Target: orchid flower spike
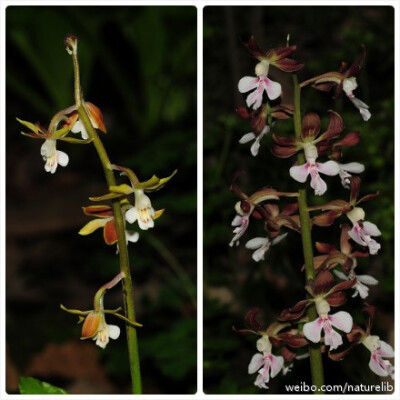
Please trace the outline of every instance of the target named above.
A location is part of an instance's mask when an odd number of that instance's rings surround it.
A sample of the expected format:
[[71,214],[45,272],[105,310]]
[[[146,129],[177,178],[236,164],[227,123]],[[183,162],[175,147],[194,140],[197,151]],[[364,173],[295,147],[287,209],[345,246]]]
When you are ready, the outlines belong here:
[[368,335],[361,341],[364,345],[371,353],[371,358],[369,364],[370,369],[379,376],[384,377],[390,376],[394,380],[394,368],[388,360],[385,360],[385,358],[394,358],[394,351],[392,347],[387,343],[381,340],[378,336],[372,335]]
[[284,364],[284,358],[281,356],[276,356],[272,354],[272,345],[269,339],[268,335],[264,334],[261,338],[257,340],[257,349],[259,353],[254,354],[248,367],[248,373],[251,374],[258,372],[258,375],[254,383],[254,385],[258,386],[259,388],[268,389],[267,383],[268,383],[270,378],[274,378],[283,368]]
[[316,297],[315,302],[316,308],[319,316],[316,320],[306,323],[303,328],[303,333],[307,339],[314,343],[319,343],[321,339],[321,330],[324,330],[324,342],[326,346],[330,346],[330,350],[333,350],[340,346],[343,342],[342,336],[332,328],[334,327],[346,333],[350,332],[353,324],[353,320],[350,314],[344,311],[340,311],[332,315],[329,315],[330,309],[329,303],[321,297]]

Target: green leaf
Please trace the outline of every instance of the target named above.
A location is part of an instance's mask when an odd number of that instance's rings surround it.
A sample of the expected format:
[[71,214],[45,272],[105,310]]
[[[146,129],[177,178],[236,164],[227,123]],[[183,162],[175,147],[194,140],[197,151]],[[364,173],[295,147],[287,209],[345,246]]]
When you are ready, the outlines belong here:
[[19,377],[19,386],[20,394],[68,394],[66,391],[58,387],[54,386],[50,384],[31,377]]

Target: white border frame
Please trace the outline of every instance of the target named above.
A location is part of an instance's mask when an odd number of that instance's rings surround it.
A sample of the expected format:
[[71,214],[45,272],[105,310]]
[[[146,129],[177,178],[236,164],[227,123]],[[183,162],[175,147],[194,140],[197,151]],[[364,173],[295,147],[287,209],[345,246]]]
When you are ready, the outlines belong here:
[[[196,400],[215,399],[226,400],[245,399],[255,399],[263,396],[271,398],[290,399],[294,396],[299,400],[312,398],[316,400],[325,399],[327,395],[279,394],[242,395],[205,395],[203,391],[203,247],[202,243],[203,231],[203,84],[203,7],[208,6],[286,6],[294,5],[309,6],[323,5],[328,6],[340,5],[347,6],[392,6],[395,10],[395,132],[399,131],[400,108],[399,103],[400,96],[399,75],[399,21],[400,3],[394,0],[368,1],[350,1],[342,0],[321,2],[317,0],[301,1],[291,1],[283,0],[279,1],[237,0],[176,0],[142,1],[128,0],[124,1],[98,0],[69,1],[41,0],[23,1],[1,0],[0,13],[1,73],[0,80],[1,84],[0,111],[1,130],[0,161],[0,220],[1,224],[0,233],[0,243],[1,247],[0,256],[0,299],[1,303],[0,312],[0,372],[0,399],[40,399],[44,397],[49,400],[67,398],[95,400],[104,399],[128,399],[135,396],[131,395],[10,395],[5,392],[5,314],[5,241],[6,237],[5,226],[5,73],[5,34],[6,30],[5,11],[7,6],[40,5],[71,6],[98,5],[164,6],[168,5],[191,6],[197,7],[197,35],[197,58],[198,67],[197,76],[197,113],[197,126],[198,130],[197,141],[198,168],[197,173],[198,207],[197,226],[197,268],[198,329],[197,336],[197,368],[198,390],[196,394],[190,395],[142,395],[141,397],[151,400],[168,399]],[[395,376],[395,392],[390,395],[359,395],[347,394],[343,395],[333,394],[334,398],[369,399],[399,399],[399,347],[400,319],[398,314],[399,290],[399,273],[395,272],[395,349],[397,368]],[[399,204],[399,184],[396,185],[399,176],[400,158],[398,134],[395,133],[395,204]],[[398,245],[400,220],[398,209],[395,209],[395,270],[400,268],[399,263]]]

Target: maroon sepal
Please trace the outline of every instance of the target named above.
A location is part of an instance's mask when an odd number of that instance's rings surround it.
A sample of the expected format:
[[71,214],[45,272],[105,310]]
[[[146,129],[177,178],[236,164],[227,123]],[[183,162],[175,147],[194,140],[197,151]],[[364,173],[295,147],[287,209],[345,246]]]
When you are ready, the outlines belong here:
[[290,321],[295,320],[301,317],[304,313],[308,305],[310,304],[311,300],[307,299],[308,300],[302,300],[297,303],[293,307],[286,309],[283,310],[280,315],[277,319],[281,321]]
[[361,180],[360,178],[356,176],[351,176],[353,177],[349,178],[350,184],[350,203],[351,205],[355,205],[359,196],[361,184]]
[[272,345],[272,346],[277,347],[279,347],[282,343],[279,339],[272,337],[269,336],[269,339]]
[[248,42],[242,41],[241,39],[241,41],[243,45],[251,55],[258,59],[261,59],[266,57],[266,54],[261,49],[258,45],[256,41],[252,35]]
[[380,195],[379,190],[378,192],[366,195],[359,199],[356,203],[356,204],[360,204],[359,203],[373,199],[379,196]]
[[315,245],[315,246],[319,253],[326,254],[331,254],[338,251],[336,247],[332,245],[325,243],[320,242],[316,242]]
[[240,106],[235,109],[235,111],[239,117],[243,119],[247,119],[250,118],[251,114],[246,107]]
[[358,343],[351,343],[349,347],[346,349],[340,352],[333,353],[329,351],[328,353],[328,357],[332,360],[335,361],[339,361],[343,360],[346,356]]
[[291,104],[281,104],[271,108],[270,113],[273,118],[282,120],[284,119],[288,119],[292,117],[294,113],[294,106]]
[[356,343],[356,344],[360,342],[364,336],[366,336],[370,333],[367,333],[364,329],[359,326],[355,324],[353,324],[352,330],[346,335],[349,342],[352,343]]
[[302,130],[301,135],[303,140],[314,139],[318,134],[320,130],[320,120],[319,115],[313,112],[311,112],[306,114],[303,118],[302,123]]
[[259,312],[259,308],[255,308],[248,311],[245,317],[245,322],[247,326],[251,329],[255,331],[261,331],[263,330],[263,326],[257,321],[257,315]]
[[327,140],[329,141],[339,137],[344,128],[343,121],[340,115],[337,113],[331,110],[329,110],[330,114],[330,119],[328,127],[326,131],[319,137],[323,140]]
[[320,91],[327,92],[331,91],[331,90],[336,84],[332,82],[325,82],[321,83],[316,83],[312,86],[316,89]]
[[287,147],[293,147],[298,145],[298,141],[296,138],[290,137],[292,138],[278,136],[275,134],[273,134],[273,139],[277,145]]
[[266,106],[262,105],[260,109],[254,112],[251,116],[251,118],[250,125],[253,132],[258,135],[262,132],[266,125],[267,121],[267,115],[268,117]]
[[283,47],[271,49],[266,52],[266,56],[270,61],[270,62],[274,61],[278,61],[283,59],[291,55],[297,48],[295,45],[294,45],[287,47]]
[[279,158],[288,158],[292,156],[297,153],[298,149],[297,147],[283,147],[275,145],[275,146],[272,147],[271,151],[273,155]]
[[309,344],[306,338],[302,335],[297,333],[298,334],[292,334],[289,332],[284,332],[286,333],[282,333],[278,334],[278,337],[288,345],[293,348],[300,348]]
[[341,216],[342,212],[342,210],[332,210],[327,212],[326,212],[312,218],[312,224],[323,227],[326,227],[332,225],[337,218]]
[[333,293],[325,297],[325,299],[329,304],[329,305],[333,307],[337,307],[342,305],[345,304],[347,299],[344,293],[345,292],[335,292],[337,293]]
[[376,307],[373,306],[367,303],[364,303],[364,306],[363,311],[367,312],[368,314],[368,318],[366,324],[366,331],[369,335],[370,333],[376,313]]
[[313,286],[313,294],[316,295],[326,293],[333,287],[335,282],[332,274],[327,270],[323,270],[318,273],[318,274],[315,279]]
[[286,72],[294,72],[298,71],[305,66],[304,62],[301,62],[293,59],[285,58],[284,59],[276,61],[272,63],[271,64],[283,71]]
[[232,330],[237,333],[246,335],[249,334],[256,334],[258,333],[254,331],[249,329],[238,329],[234,326],[232,326]]
[[298,203],[290,203],[286,205],[285,205],[282,211],[283,214],[287,215],[291,215],[299,211],[299,207]]
[[361,45],[362,49],[362,53],[357,59],[349,68],[345,73],[346,77],[349,77],[354,76],[358,74],[362,67],[362,63],[364,62],[366,55],[366,48],[364,44]]
[[290,362],[294,360],[297,354],[297,353],[292,351],[285,346],[281,348],[281,354],[285,361],[286,362]]
[[349,132],[339,141],[334,144],[335,147],[340,146],[338,147],[348,146],[352,146],[357,145],[360,141],[361,140],[360,133],[358,132]]
[[357,278],[355,278],[352,280],[344,281],[339,283],[332,287],[332,289],[328,292],[333,293],[338,292],[343,290],[347,290],[351,288],[356,284],[357,280]]

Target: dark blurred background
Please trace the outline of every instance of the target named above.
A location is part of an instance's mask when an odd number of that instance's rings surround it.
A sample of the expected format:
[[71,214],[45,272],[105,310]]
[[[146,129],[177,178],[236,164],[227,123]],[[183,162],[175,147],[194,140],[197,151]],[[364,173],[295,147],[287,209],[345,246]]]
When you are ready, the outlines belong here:
[[[253,75],[256,62],[242,46],[239,39],[247,40],[252,34],[264,50],[286,45],[286,37],[290,33],[290,43],[298,46],[295,58],[305,61],[306,65],[298,74],[300,81],[330,71],[336,71],[342,61],[352,62],[361,54],[361,44],[366,44],[367,56],[363,69],[357,79],[359,87],[354,94],[370,106],[372,117],[367,123],[363,121],[358,111],[344,95],[335,102],[330,96],[310,88],[302,89],[302,112],[320,112],[323,132],[327,128],[329,108],[338,111],[345,121],[345,132],[360,131],[363,137],[358,147],[345,149],[343,162],[357,161],[366,165],[366,171],[362,175],[362,195],[380,190],[380,197],[363,205],[368,220],[377,224],[383,234],[378,240],[383,247],[377,256],[359,260],[356,273],[374,275],[379,281],[379,285],[371,288],[367,301],[379,309],[372,332],[393,345],[394,271],[393,255],[394,215],[394,11],[392,7],[209,7],[204,10],[204,315],[204,388],[209,393],[285,393],[284,384],[310,382],[309,360],[296,361],[292,372],[270,380],[268,392],[252,385],[257,375],[247,375],[247,368],[253,354],[257,337],[244,337],[232,332],[232,325],[243,329],[245,313],[251,308],[260,307],[262,322],[269,325],[282,309],[293,305],[304,296],[304,274],[299,271],[303,261],[299,235],[291,231],[285,240],[270,250],[265,261],[256,264],[251,258],[251,251],[244,248],[245,241],[262,234],[262,224],[251,223],[238,248],[230,248],[228,244],[233,236],[231,222],[235,215],[234,204],[238,199],[229,190],[234,173],[241,169],[248,173],[238,181],[245,193],[250,194],[263,186],[271,186],[279,190],[296,190],[296,182],[289,177],[288,171],[293,160],[276,159],[270,152],[272,141],[271,134],[262,140],[259,156],[250,155],[250,144],[239,145],[238,140],[251,129],[248,121],[241,120],[234,111],[237,106],[245,104],[245,97],[237,91],[237,83],[242,76]],[[340,365],[324,357],[326,383],[378,383],[379,379],[368,367],[370,352],[360,345]],[[327,177],[329,191],[320,199],[310,196],[310,203],[324,202],[337,198],[348,200],[349,192],[340,186],[340,179]],[[339,227],[337,222],[332,228],[313,228],[313,239],[338,245]],[[270,78],[282,82],[285,102],[293,102],[291,76],[270,67]],[[356,323],[364,326],[365,316],[358,311],[362,304],[360,297],[349,299],[343,309],[350,311]],[[278,121],[273,131],[284,136],[293,133],[293,121]]]
[[[140,242],[129,246],[138,320],[144,325],[138,332],[144,393],[195,393],[196,387],[196,112],[197,31],[195,7],[12,7],[6,9],[7,37],[7,302],[7,392],[16,394],[18,376],[32,376],[62,387],[71,393],[129,393],[130,381],[124,324],[108,316],[107,321],[121,326],[121,337],[102,350],[91,341],[79,341],[81,326],[76,324],[77,318],[60,310],[60,302],[69,308],[90,309],[96,290],[118,273],[119,265],[115,246],[104,245],[101,229],[86,238],[76,234],[90,218],[83,215],[81,207],[91,204],[87,197],[107,193],[101,165],[92,145],[75,146],[62,142],[57,147],[70,155],[70,162],[66,168],[59,167],[54,175],[45,172],[40,152],[41,141],[23,137],[19,132],[24,129],[14,118],[47,124],[57,111],[73,104],[73,70],[70,56],[66,53],[63,39],[66,34],[78,35],[82,85],[86,100],[95,103],[103,111],[108,133],[101,136],[112,162],[132,168],[142,180],[148,179],[154,173],[163,178],[178,168],[178,173],[165,188],[151,196],[153,207],[167,209],[152,229],[141,233]],[[105,308],[115,308],[122,304],[120,286],[106,293]]]

